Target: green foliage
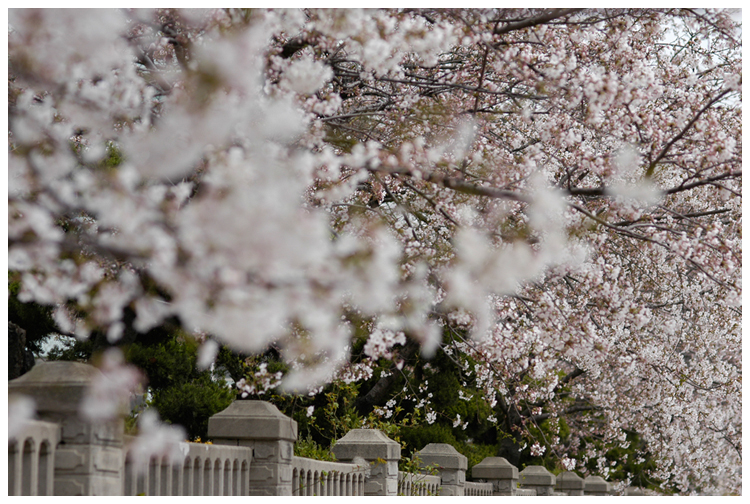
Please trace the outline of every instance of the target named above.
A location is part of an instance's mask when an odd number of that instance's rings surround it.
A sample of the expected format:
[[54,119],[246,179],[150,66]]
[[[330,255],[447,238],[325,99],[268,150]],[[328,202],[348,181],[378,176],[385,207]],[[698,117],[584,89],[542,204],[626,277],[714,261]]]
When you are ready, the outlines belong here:
[[471,468],[483,460],[488,457],[493,457],[497,455],[497,446],[494,444],[486,445],[488,444],[461,443],[457,443],[454,447],[462,454],[467,457],[467,473],[470,474]]
[[309,433],[306,438],[299,438],[294,445],[294,456],[326,461],[334,461],[336,460],[335,456],[330,449],[324,448],[315,441]]
[[458,442],[450,426],[440,423],[436,423],[431,425],[420,425],[406,428],[401,431],[401,437],[406,446],[417,450],[431,443],[444,443],[456,446]]
[[223,345],[220,349],[215,361],[216,367],[223,369],[228,374],[232,381],[237,382],[244,377],[245,369],[245,357],[231,350]]
[[[431,443],[447,443],[467,457],[469,475],[473,466],[490,456],[498,456],[506,445],[515,443],[519,470],[531,464],[541,464],[556,474],[563,471],[562,454],[552,449],[553,444],[565,446],[571,442],[571,431],[564,416],[527,424],[528,433],[522,435],[512,430],[508,431],[502,412],[489,406],[473,371],[476,363],[465,353],[452,349],[452,338],[461,336],[456,332],[444,334],[444,344],[429,361],[418,353],[408,356],[402,368],[394,368],[393,361],[384,359],[374,364],[372,378],[347,383],[343,380],[335,380],[309,395],[286,394],[273,387],[248,397],[271,402],[298,423],[299,441],[295,448],[295,455],[322,460],[333,460],[329,447],[353,428],[376,428],[402,445],[401,471],[414,469],[414,459],[422,448]],[[624,479],[631,477],[644,487],[655,488],[656,483],[637,478],[654,465],[635,434],[628,434],[628,443],[607,452],[607,461],[612,462],[610,479]],[[228,352],[226,358],[235,368],[232,374],[235,380],[240,377],[256,385],[270,374],[287,371],[287,366],[273,349],[263,354],[242,360]],[[354,326],[351,358],[355,364],[363,358],[363,348],[369,332],[361,329],[370,322],[349,317]],[[386,392],[370,407],[363,400],[383,378],[390,375]],[[605,446],[603,440],[583,439],[577,453],[584,454],[588,443],[600,447]],[[537,441],[547,448],[543,456],[531,457],[530,446]],[[592,473],[597,473],[597,460],[587,461],[587,468]],[[532,387],[536,385],[531,377],[526,376],[523,383]],[[522,410],[531,407],[522,403],[516,406]],[[561,386],[559,394],[567,394],[567,390]],[[595,422],[596,410],[589,413]]]
[[22,302],[17,298],[20,291],[20,275],[16,272],[9,271],[8,276],[8,320],[26,330],[26,346],[37,355],[41,350],[41,344],[48,335],[58,330],[52,316],[52,307],[31,302],[27,303]]
[[336,382],[324,393],[325,405],[322,411],[323,419],[319,420],[323,425],[327,436],[330,436],[331,441],[335,441],[344,435],[350,430],[362,427],[363,423],[361,416],[357,413],[353,407],[354,401],[357,397],[359,387],[353,383],[349,384]]
[[209,373],[203,373],[196,378],[189,381],[183,381],[155,391],[152,403],[157,410],[160,416],[165,422],[182,425],[187,430],[189,439],[206,438],[209,418],[213,415],[227,408],[232,402],[235,396],[234,392],[223,383],[217,382],[212,379]]
[[115,143],[110,141],[106,146],[106,153],[103,159],[99,161],[98,166],[100,169],[107,170],[115,168],[121,165],[125,159],[123,153]]
[[[428,465],[424,465],[416,452],[409,457],[402,457],[399,463],[399,470],[412,478],[412,483],[409,494],[400,494],[398,495],[416,496],[423,495],[426,484],[423,480],[424,475],[435,475],[439,474],[439,466],[437,463]],[[432,496],[437,495],[427,491],[424,495]]]
[[156,408],[162,420],[169,423],[182,425],[187,431],[190,439],[207,438],[208,418],[229,406],[236,396],[235,391],[227,386],[225,380],[208,370],[201,371],[196,368],[197,354],[197,344],[190,338],[180,333],[176,333],[166,339],[149,344],[137,343],[130,345],[125,354],[127,360],[145,372],[152,395],[150,405]]
[[150,345],[138,343],[132,345],[127,349],[126,356],[127,361],[137,366],[147,374],[149,386],[156,390],[168,388],[173,385],[198,378],[202,374],[196,370],[197,346],[189,340],[174,337],[162,343]]

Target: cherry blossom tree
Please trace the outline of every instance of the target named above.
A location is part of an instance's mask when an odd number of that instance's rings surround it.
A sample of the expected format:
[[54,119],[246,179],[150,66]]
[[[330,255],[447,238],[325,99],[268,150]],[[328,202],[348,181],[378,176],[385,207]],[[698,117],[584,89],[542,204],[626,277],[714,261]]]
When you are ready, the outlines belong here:
[[[409,371],[408,355],[450,351],[474,379],[517,448],[552,453],[566,470],[602,458],[605,448],[625,444],[627,433],[636,431],[659,461],[653,476],[682,492],[741,493],[741,28],[733,12],[720,10],[515,9],[507,10],[10,10],[9,15],[9,271],[21,284],[19,300],[52,306],[59,332],[85,339],[97,334],[114,344],[169,322],[249,354],[274,346],[291,366],[282,386],[294,391],[331,380],[369,378],[368,359],[389,358],[394,370]],[[367,330],[366,359],[350,362],[352,334]],[[572,430],[567,443],[537,428],[542,421]],[[372,408],[391,399],[372,395]]]

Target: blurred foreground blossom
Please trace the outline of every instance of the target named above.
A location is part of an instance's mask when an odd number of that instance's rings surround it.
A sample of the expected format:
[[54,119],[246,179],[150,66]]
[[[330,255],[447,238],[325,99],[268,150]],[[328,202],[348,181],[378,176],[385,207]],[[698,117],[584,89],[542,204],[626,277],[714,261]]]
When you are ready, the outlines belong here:
[[100,369],[103,379],[91,381],[89,389],[80,406],[80,414],[89,421],[105,421],[122,414],[132,395],[140,387],[143,380],[143,374],[134,366],[125,364],[122,352],[117,348],[111,348],[103,353]]
[[164,424],[159,418],[158,413],[149,409],[140,414],[138,423],[139,433],[130,448],[130,457],[137,470],[144,471],[148,468],[148,461],[155,457],[161,459],[165,458],[171,463],[177,463],[188,447],[184,442],[186,438],[186,432],[183,427]]
[[8,399],[8,437],[12,438],[22,431],[27,421],[33,419],[35,415],[35,403],[32,398],[25,396],[15,396]]
[[199,347],[196,365],[198,369],[203,370],[208,369],[213,364],[220,349],[219,344],[214,340],[208,339]]

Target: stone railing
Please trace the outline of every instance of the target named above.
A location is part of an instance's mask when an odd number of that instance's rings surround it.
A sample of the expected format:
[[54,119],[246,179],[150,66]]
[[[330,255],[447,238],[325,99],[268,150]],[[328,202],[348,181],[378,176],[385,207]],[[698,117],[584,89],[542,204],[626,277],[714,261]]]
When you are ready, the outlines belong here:
[[399,471],[398,478],[398,484],[397,495],[402,496],[436,496],[440,494],[441,486],[441,478],[435,475],[425,474],[411,473]]
[[492,496],[493,492],[492,483],[473,482],[467,481],[465,488],[465,496]]
[[364,495],[365,480],[368,468],[364,461],[362,465],[336,462],[322,461],[294,456],[292,460],[292,495],[297,496],[360,496]]
[[[331,447],[338,462],[319,461],[293,456],[293,448],[297,438],[297,423],[265,401],[237,401],[209,419],[208,436],[214,444],[181,443],[182,455],[178,462],[155,458],[139,467],[132,461],[129,439],[124,436],[124,423],[121,418],[102,422],[87,421],[78,415],[78,406],[91,380],[103,379],[100,372],[92,366],[71,362],[38,363],[29,373],[9,382],[9,395],[24,395],[34,399],[40,421],[30,421],[19,434],[9,439],[9,495],[151,495],[155,496],[304,495],[390,496],[407,495],[478,496],[607,495],[612,493],[611,485],[598,476],[581,477],[571,472],[555,476],[540,466],[528,466],[522,472],[500,457],[488,457],[471,469],[472,481],[466,482],[467,459],[452,446],[438,443],[429,444],[417,453],[420,464],[419,474],[400,472],[401,446],[377,429],[353,429]],[[625,495],[642,495],[639,489],[625,489]]]
[[179,463],[173,463],[166,458],[152,458],[146,467],[136,467],[131,458],[127,443],[124,452],[124,474],[122,495],[129,496],[141,495],[150,496],[231,496],[248,495],[249,470],[252,459],[252,450],[244,447],[221,446],[195,443],[180,443],[180,449],[184,456]]
[[8,496],[49,496],[53,495],[55,453],[60,436],[60,426],[54,423],[35,421],[29,421],[20,432],[9,439],[8,451],[9,455],[8,466],[9,471],[8,480]]

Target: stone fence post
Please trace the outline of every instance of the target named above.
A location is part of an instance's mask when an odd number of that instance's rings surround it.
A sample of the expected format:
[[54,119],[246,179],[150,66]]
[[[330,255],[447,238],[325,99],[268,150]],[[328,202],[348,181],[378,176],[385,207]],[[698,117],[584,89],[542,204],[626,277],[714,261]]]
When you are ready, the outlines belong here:
[[517,485],[519,477],[517,468],[511,464],[503,457],[487,457],[478,464],[472,467],[472,477],[476,479],[481,479],[493,483],[493,496],[512,496],[516,495]]
[[401,456],[401,446],[377,429],[353,429],[335,443],[331,450],[340,462],[355,462],[355,458],[361,458],[370,464],[370,475],[365,484],[365,495],[382,496],[396,496],[398,492],[398,462]]
[[532,465],[526,467],[519,475],[520,484],[522,488],[535,490],[537,496],[553,496],[554,488],[556,481],[556,477],[542,466]]
[[644,496],[646,495],[642,488],[629,486],[625,490],[624,495],[627,496]]
[[227,408],[209,419],[208,436],[216,445],[246,446],[253,449],[253,457],[249,473],[249,495],[282,496],[292,496],[292,470],[293,446],[297,438],[297,422],[280,412],[277,407],[264,401],[236,400]]
[[584,488],[585,484],[583,479],[574,472],[570,471],[567,471],[560,474],[556,477],[556,482],[555,489],[559,492],[563,493],[569,496],[584,496]]
[[610,487],[609,483],[604,480],[601,476],[589,475],[584,480],[585,485],[584,488],[584,495],[605,496],[609,494]]
[[99,370],[90,365],[76,362],[38,362],[28,373],[8,382],[9,395],[16,394],[31,397],[35,402],[37,414],[40,420],[60,424],[60,442],[56,449],[54,464],[54,495],[65,496],[121,495],[123,484],[123,472],[122,455],[124,428],[124,420],[120,417],[110,421],[90,422],[78,416],[79,406],[90,383],[94,380],[105,379]]
[[430,443],[418,452],[421,467],[425,467],[437,464],[439,473],[441,478],[441,496],[465,496],[465,491],[467,461],[467,457],[458,452],[454,447],[448,444],[440,443]]

